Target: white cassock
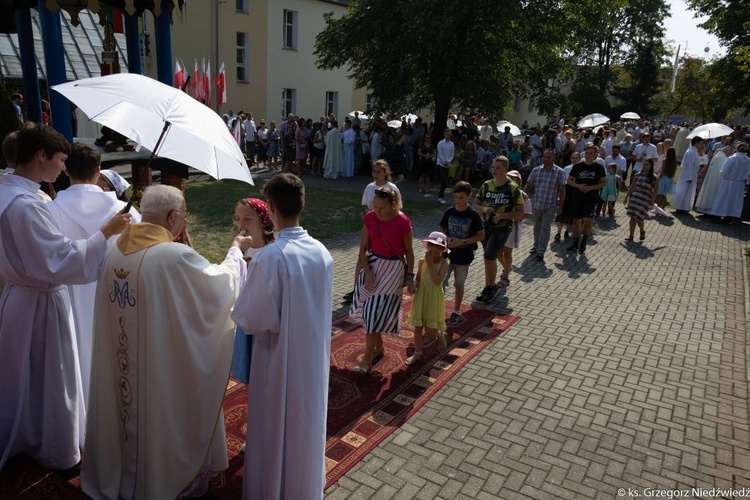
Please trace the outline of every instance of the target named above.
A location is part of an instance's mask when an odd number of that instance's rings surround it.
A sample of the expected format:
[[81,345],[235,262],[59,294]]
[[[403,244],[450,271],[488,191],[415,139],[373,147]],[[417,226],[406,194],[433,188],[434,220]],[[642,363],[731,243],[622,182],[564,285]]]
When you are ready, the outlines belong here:
[[722,179],[721,172],[722,167],[727,158],[726,154],[720,149],[712,158],[707,171],[699,194],[696,203],[696,212],[709,213],[716,197],[717,192]]
[[[37,194],[44,203],[48,203],[53,200],[45,193],[38,188]],[[1,185],[6,175],[14,174],[14,169],[7,166],[2,174],[0,174],[0,183]],[[0,274],[0,295],[5,287],[5,278]]]
[[682,171],[678,179],[676,187],[676,191],[672,201],[673,206],[679,210],[688,211],[692,210],[696,192],[697,184],[697,177],[700,167],[700,160],[696,148],[691,146],[685,154],[681,163]]
[[[127,204],[118,199],[114,192],[104,192],[99,186],[92,184],[73,184],[66,189],[58,192],[54,201],[47,206],[62,233],[70,239],[84,239],[89,237],[103,226]],[[72,306],[82,381],[84,404],[88,395],[92,345],[93,339],[93,323],[96,282],[67,286]],[[135,209],[131,209],[132,222],[140,222],[140,215]]]
[[354,174],[354,143],[356,135],[353,129],[347,129],[342,133],[343,144],[342,159],[343,157],[342,172],[342,177],[352,177]]
[[0,471],[10,457],[22,452],[46,468],[67,469],[80,461],[80,439],[83,435],[85,414],[71,306],[67,289],[63,284],[87,283],[95,280],[99,264],[106,248],[105,236],[99,231],[86,240],[70,240],[64,237],[38,194],[38,184],[21,176],[7,175],[0,187],[0,274],[8,281],[0,300]]
[[324,141],[326,146],[324,158],[324,178],[331,179],[336,179],[340,176],[342,168],[342,136],[338,129],[331,129],[326,135]]
[[721,172],[722,180],[719,186],[713,206],[709,212],[712,215],[724,217],[732,217],[739,218],[742,214],[746,181],[750,175],[750,159],[745,152],[736,152],[725,161]]
[[233,310],[232,319],[248,334],[255,335],[249,386],[247,443],[245,459],[243,499],[322,499],[325,480],[325,467],[324,463],[331,337],[333,260],[326,248],[299,226],[280,230],[275,242],[267,246],[248,269],[248,276]]
[[195,491],[197,481],[207,488],[208,472],[226,469],[228,465],[222,405],[230,370],[234,330],[229,314],[236,295],[239,266],[244,265],[241,250],[232,247],[222,265],[213,265],[188,246],[172,242],[172,234],[161,226],[143,223],[129,226],[108,250],[100,271],[96,297],[91,377],[86,428],[87,436],[81,472],[81,489],[96,499],[173,499],[186,490]]
[[380,143],[380,135],[377,131],[373,131],[371,135],[371,143],[370,147],[371,161],[373,163],[381,158],[382,152],[382,147]]

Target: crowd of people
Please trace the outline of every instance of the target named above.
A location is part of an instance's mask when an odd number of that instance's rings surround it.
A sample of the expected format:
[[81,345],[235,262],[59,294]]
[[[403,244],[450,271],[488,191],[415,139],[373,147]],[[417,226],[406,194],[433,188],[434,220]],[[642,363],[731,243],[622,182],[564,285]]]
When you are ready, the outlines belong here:
[[[84,144],[71,144],[45,124],[26,124],[3,141],[3,154],[11,168],[0,179],[0,274],[4,288],[0,300],[0,471],[14,455],[25,454],[51,470],[80,471],[82,491],[95,498],[171,498],[205,494],[211,475],[228,467],[222,403],[229,374],[250,387],[243,490],[248,498],[319,498],[323,491],[334,262],[327,250],[298,224],[305,202],[303,182],[294,174],[306,171],[332,180],[368,170],[374,178],[361,197],[364,214],[349,315],[363,326],[366,344],[352,371],[366,376],[386,354],[383,335],[399,334],[403,291],[415,294],[407,321],[414,329],[413,352],[405,359],[409,367],[423,362],[423,345],[432,340],[442,350],[450,344],[449,327],[461,323],[466,278],[480,243],[485,280],[477,301],[488,302],[511,286],[513,251],[519,248],[524,219],[533,219],[533,243],[528,253],[543,264],[556,222],[555,242],[570,238],[568,251],[585,254],[597,218],[612,217],[623,190],[629,224],[628,242],[646,240],[645,222],[654,211],[664,217],[669,195],[678,213],[696,210],[712,216],[735,218],[741,216],[750,166],[742,130],[718,139],[693,138],[686,146],[688,129],[636,122],[575,132],[564,120],[519,141],[506,129],[497,133],[488,121],[453,120],[433,146],[433,130],[418,119],[395,129],[375,119],[364,131],[360,117],[345,120],[342,132],[334,115],[315,123],[290,115],[277,131],[275,122],[255,124],[250,114],[226,115],[227,128],[241,143],[250,163],[282,170],[264,185],[265,201],[253,197],[238,200],[233,216],[236,235],[222,264],[211,264],[188,245],[175,242],[190,215],[182,192],[170,186],[147,187],[138,212],[127,203],[127,181],[100,168],[100,154]],[[424,256],[415,255],[412,228],[398,185],[405,175],[417,176],[419,193],[429,195],[433,179],[439,181],[438,200],[442,205],[449,185],[454,199],[423,243]],[[40,182],[52,182],[65,171],[72,184],[52,200],[38,190]],[[452,311],[446,309],[445,290],[452,274],[455,292]]]
[[[147,187],[138,212],[123,200],[124,179],[101,173],[99,153],[86,145],[70,143],[49,125],[28,123],[3,141],[3,154],[10,167],[0,178],[0,273],[4,288],[0,297],[0,471],[15,455],[24,455],[66,477],[80,474],[81,490],[92,498],[185,498],[205,495],[212,475],[229,467],[222,405],[231,369],[249,386],[247,444],[245,448],[244,497],[249,498],[321,498],[325,481],[324,448],[325,444],[332,312],[333,260],[327,250],[298,224],[305,201],[304,183],[296,176],[281,172],[264,185],[266,201],[251,197],[238,201],[234,214],[236,234],[222,264],[211,264],[188,245],[175,242],[190,215],[182,191],[164,184]],[[40,182],[52,182],[65,171],[72,183],[53,200],[39,191]]]

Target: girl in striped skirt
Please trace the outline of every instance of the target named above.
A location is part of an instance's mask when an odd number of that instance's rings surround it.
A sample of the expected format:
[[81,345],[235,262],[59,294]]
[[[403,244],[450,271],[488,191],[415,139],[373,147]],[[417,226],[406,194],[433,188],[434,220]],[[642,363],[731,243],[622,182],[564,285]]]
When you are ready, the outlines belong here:
[[627,204],[627,214],[630,218],[630,223],[629,227],[630,233],[627,241],[633,241],[636,224],[640,228],[640,241],[645,240],[646,233],[644,227],[644,220],[654,205],[658,191],[658,180],[654,173],[654,164],[653,159],[649,158],[643,161],[642,169],[633,180],[623,202]]
[[359,263],[364,264],[356,283],[350,314],[353,319],[363,325],[366,336],[366,346],[360,364],[353,368],[355,372],[365,374],[370,372],[374,363],[383,358],[385,352],[382,337],[382,333],[399,334],[399,317],[402,299],[402,289],[406,285],[410,293],[414,293],[414,257],[412,245],[412,229],[410,219],[399,210],[398,199],[395,191],[387,187],[381,187],[375,190],[373,201],[373,209],[365,215],[361,234]]

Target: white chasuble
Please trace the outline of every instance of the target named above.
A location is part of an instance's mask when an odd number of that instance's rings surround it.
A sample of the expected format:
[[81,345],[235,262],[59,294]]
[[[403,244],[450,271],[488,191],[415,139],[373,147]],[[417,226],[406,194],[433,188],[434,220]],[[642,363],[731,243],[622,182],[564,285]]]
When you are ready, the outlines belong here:
[[222,265],[213,265],[186,245],[171,242],[173,236],[161,226],[143,223],[129,226],[107,252],[99,277],[96,298],[87,435],[81,478],[82,491],[95,498],[145,498],[162,499],[175,498],[208,470],[221,470],[228,467],[226,442],[221,407],[229,375],[234,328],[229,316],[237,289],[238,266],[245,265],[240,250],[233,247]]

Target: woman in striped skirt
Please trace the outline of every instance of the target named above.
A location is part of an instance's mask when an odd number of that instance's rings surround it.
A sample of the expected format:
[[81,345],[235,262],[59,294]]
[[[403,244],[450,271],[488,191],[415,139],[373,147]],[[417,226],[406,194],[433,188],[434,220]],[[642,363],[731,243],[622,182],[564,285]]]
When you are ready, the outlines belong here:
[[399,316],[402,299],[402,288],[407,285],[409,293],[414,293],[414,260],[411,223],[407,216],[399,211],[398,199],[395,190],[387,187],[381,187],[375,190],[373,201],[373,209],[364,216],[360,245],[359,262],[364,264],[356,283],[350,314],[353,319],[363,325],[366,336],[365,352],[359,365],[354,368],[355,372],[366,374],[370,372],[374,363],[383,358],[385,353],[382,338],[383,333],[399,334]]
[[640,241],[645,240],[646,233],[644,227],[644,221],[649,211],[653,208],[658,192],[658,180],[654,173],[654,164],[653,159],[649,158],[643,161],[642,169],[633,180],[623,202],[628,204],[627,210],[627,214],[630,218],[630,222],[629,229],[630,233],[627,241],[633,241],[636,224],[640,228]]

